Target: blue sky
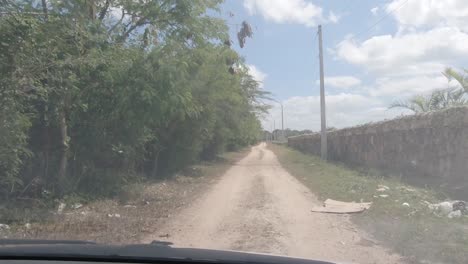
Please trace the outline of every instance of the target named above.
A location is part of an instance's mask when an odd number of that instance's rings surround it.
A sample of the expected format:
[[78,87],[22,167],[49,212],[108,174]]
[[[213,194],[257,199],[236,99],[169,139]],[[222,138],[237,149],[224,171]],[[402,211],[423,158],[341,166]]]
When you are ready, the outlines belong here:
[[[445,88],[450,85],[441,73],[447,66],[464,67],[462,57],[468,55],[468,1],[464,0],[328,0],[228,0],[223,4],[222,15],[230,24],[232,39],[236,39],[235,35],[243,19],[253,26],[254,34],[253,39],[248,39],[245,47],[241,50],[235,40],[236,48],[250,66],[251,72],[263,84],[263,88],[273,93],[275,98],[283,102],[285,111],[285,126],[294,129],[318,129],[320,125],[319,110],[318,62],[317,25],[323,24],[324,52],[328,125],[339,128],[391,118],[408,113],[400,109],[388,110],[388,105],[396,100],[401,100],[416,94],[423,94],[435,89]],[[262,126],[271,131],[274,122],[280,124],[279,106],[275,106],[264,118]],[[235,14],[230,18],[229,13]]]

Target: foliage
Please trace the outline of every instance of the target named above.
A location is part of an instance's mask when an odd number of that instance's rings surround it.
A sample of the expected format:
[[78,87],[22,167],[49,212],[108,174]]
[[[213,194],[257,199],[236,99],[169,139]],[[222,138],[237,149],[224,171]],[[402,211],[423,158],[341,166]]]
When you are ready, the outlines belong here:
[[446,68],[443,74],[449,81],[454,80],[458,83],[459,86],[467,93],[468,93],[468,70],[464,69],[463,72],[459,72],[455,70],[452,68]]
[[106,195],[116,193],[120,186],[136,180],[142,173],[148,177],[161,177],[203,158],[212,158],[226,149],[234,149],[256,142],[262,133],[258,118],[266,109],[260,99],[266,95],[246,71],[231,72],[233,65],[240,69],[246,69],[240,56],[223,42],[228,34],[224,21],[206,14],[219,10],[220,0],[169,0],[136,2],[127,0],[34,1],[3,1],[0,8],[0,73],[0,194],[7,198],[26,196],[40,197],[45,191],[57,196],[72,192]]
[[443,74],[444,74],[449,82],[453,79],[457,81],[459,87],[451,87],[444,89],[432,91],[429,95],[415,95],[407,101],[401,101],[391,104],[390,108],[394,108],[399,107],[408,109],[416,113],[435,111],[451,107],[464,105],[468,104],[468,99],[465,97],[468,92],[468,77],[461,74],[450,68],[447,68]]
[[240,47],[243,48],[245,44],[247,36],[251,38],[253,36],[253,32],[250,25],[245,21],[243,21],[241,25],[241,28],[237,35]]

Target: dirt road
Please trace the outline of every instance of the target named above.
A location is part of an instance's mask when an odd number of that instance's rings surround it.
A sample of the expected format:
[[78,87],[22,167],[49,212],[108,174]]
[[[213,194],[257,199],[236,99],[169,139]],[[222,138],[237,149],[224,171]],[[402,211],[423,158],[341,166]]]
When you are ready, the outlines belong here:
[[152,240],[162,240],[160,234],[169,234],[168,240],[172,242],[178,247],[188,247],[222,249],[268,253],[349,263],[402,263],[400,257],[390,253],[367,235],[352,224],[347,215],[338,215],[314,213],[309,209],[320,203],[308,189],[281,167],[274,153],[267,149],[266,143],[262,143],[252,149],[246,157],[230,168],[214,186],[200,199],[193,201],[192,205],[170,218],[159,232],[147,238],[145,242]]

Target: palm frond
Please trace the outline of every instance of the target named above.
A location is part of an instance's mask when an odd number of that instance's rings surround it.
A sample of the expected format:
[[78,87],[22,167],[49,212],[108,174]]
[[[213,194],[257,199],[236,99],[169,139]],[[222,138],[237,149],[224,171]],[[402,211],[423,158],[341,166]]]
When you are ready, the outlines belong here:
[[455,106],[468,105],[468,99],[465,90],[458,88],[448,88],[450,89],[436,90],[427,95],[417,95],[413,97],[406,101],[397,101],[391,104],[388,108],[403,108],[408,109],[416,113],[426,112],[439,110],[444,109]]
[[453,79],[457,81],[459,85],[463,88],[465,92],[468,92],[468,72],[465,68],[464,73],[462,73],[458,72],[452,68],[446,68],[444,72],[443,73],[444,77],[445,75],[449,81],[453,80]]

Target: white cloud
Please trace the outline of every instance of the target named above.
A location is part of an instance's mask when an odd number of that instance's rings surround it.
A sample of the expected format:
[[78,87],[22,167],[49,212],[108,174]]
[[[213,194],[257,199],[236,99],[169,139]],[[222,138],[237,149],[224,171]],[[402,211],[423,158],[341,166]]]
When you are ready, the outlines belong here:
[[[326,76],[325,79],[325,85],[334,87],[339,88],[348,88],[356,86],[361,84],[361,80],[353,76]],[[319,80],[317,80],[317,84],[319,84]]]
[[312,3],[301,0],[244,0],[244,6],[250,15],[258,14],[262,15],[265,20],[277,23],[290,23],[301,24],[310,27],[316,26],[319,23],[323,23],[329,21],[335,24],[338,20],[340,18],[331,11],[328,19],[323,17],[323,11],[321,7],[317,6]]
[[370,10],[370,11],[372,14],[372,15],[376,16],[379,10],[379,7],[375,7]]
[[[340,128],[352,126],[368,122],[392,118],[401,114],[403,111],[396,109],[388,109],[387,105],[376,98],[367,97],[359,94],[342,93],[335,95],[326,95],[326,102],[327,126],[330,127]],[[319,96],[309,96],[305,97],[291,97],[283,102],[284,108],[284,116],[285,128],[296,129],[311,129],[317,132],[320,128],[320,100]],[[276,129],[281,129],[281,111],[279,106],[275,105],[270,111],[270,115],[263,122],[263,127],[268,130],[272,129],[274,122]]]
[[409,33],[397,36],[387,35],[375,36],[363,42],[359,42],[351,38],[346,39],[339,43],[337,47],[337,56],[352,64],[363,66],[367,70],[372,72],[383,73],[403,74],[406,75],[416,73],[429,73],[440,72],[447,64],[460,58],[468,56],[468,34],[455,27],[439,27],[423,32]]
[[468,1],[464,0],[409,0],[411,1],[403,0],[394,0],[387,5],[387,12],[394,10],[392,13],[401,27],[410,27],[423,28],[439,26],[452,26],[468,30]]
[[448,88],[448,82],[446,78],[441,74],[436,75],[422,75],[398,78],[378,78],[375,83],[375,87],[368,90],[369,94],[372,96],[387,96],[391,98],[401,99],[409,97],[416,94],[424,94],[436,89]]
[[264,86],[264,80],[266,79],[267,75],[267,74],[259,70],[256,66],[247,64],[249,65],[245,65],[248,67],[248,71],[251,76],[258,82],[259,82],[260,87],[263,88]]
[[328,18],[328,20],[332,23],[338,23],[338,22],[340,18],[340,16],[335,14],[334,12],[330,11]]
[[394,11],[392,14],[396,20],[399,29],[396,34],[375,36],[363,41],[359,41],[348,35],[343,41],[338,44],[334,55],[338,58],[361,67],[377,79],[371,88],[367,88],[368,94],[372,96],[405,97],[447,87],[447,80],[441,73],[445,67],[457,65],[460,59],[468,56],[468,33],[464,29],[468,29],[468,1],[452,0],[393,0],[386,7],[386,12]]

